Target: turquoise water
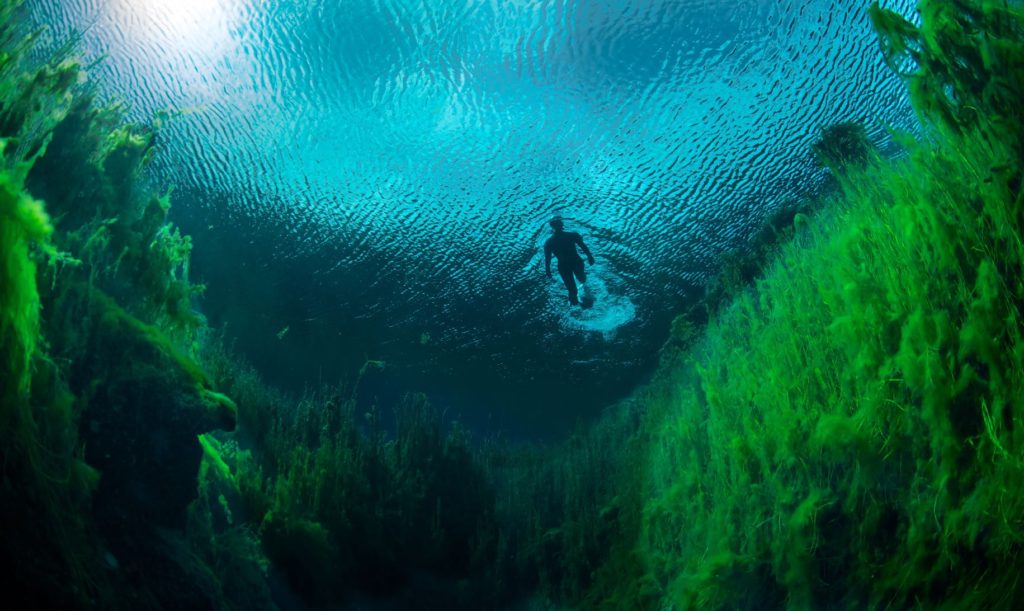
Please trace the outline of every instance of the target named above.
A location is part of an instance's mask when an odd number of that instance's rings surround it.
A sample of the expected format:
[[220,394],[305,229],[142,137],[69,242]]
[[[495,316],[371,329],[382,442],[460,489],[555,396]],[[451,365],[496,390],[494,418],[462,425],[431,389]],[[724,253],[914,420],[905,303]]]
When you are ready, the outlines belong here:
[[[126,101],[131,118],[144,122],[164,112],[149,178],[157,185],[174,185],[172,219],[194,238],[191,278],[209,285],[200,308],[273,383],[296,390],[349,375],[369,357],[388,364],[365,379],[365,397],[389,400],[408,389],[422,390],[478,429],[554,439],[628,392],[650,373],[673,316],[693,304],[727,252],[744,249],[770,218],[821,186],[825,173],[812,162],[809,146],[824,126],[847,121],[866,121],[870,136],[886,145],[886,126],[907,127],[910,111],[900,82],[884,65],[862,1],[445,2],[43,1],[28,2],[32,17],[55,42],[78,30],[86,59],[103,59],[89,71],[102,98]],[[597,258],[590,277],[597,307],[584,311],[568,307],[562,285],[544,278],[541,247],[554,214],[582,234]],[[890,2],[903,13],[911,2]]]

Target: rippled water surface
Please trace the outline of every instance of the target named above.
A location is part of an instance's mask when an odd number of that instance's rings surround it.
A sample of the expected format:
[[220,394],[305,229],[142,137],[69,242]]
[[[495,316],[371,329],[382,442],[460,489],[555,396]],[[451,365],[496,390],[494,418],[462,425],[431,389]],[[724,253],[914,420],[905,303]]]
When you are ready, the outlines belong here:
[[[671,321],[728,250],[743,246],[771,214],[821,182],[807,149],[821,127],[848,120],[866,121],[873,136],[906,123],[908,110],[900,85],[884,66],[866,15],[868,1],[754,0],[510,1],[31,0],[32,18],[48,25],[55,40],[78,29],[88,58],[107,57],[92,70],[103,96],[124,99],[138,121],[166,111],[153,178],[176,187],[174,219],[195,236],[194,273],[210,284],[202,308],[272,380],[298,387],[356,371],[367,357],[388,362],[364,380],[363,394],[385,397],[406,388],[422,389],[476,423],[554,434],[626,393],[650,370]],[[598,304],[586,313],[568,308],[563,286],[545,279],[541,247],[556,213],[584,237],[597,259],[590,282]],[[885,4],[909,13],[909,0]]]

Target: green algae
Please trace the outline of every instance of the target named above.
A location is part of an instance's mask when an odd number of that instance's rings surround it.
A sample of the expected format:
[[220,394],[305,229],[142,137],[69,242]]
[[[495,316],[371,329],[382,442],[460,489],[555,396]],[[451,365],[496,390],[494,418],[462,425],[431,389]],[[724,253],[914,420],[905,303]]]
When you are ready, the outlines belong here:
[[[263,384],[251,369],[216,342],[207,345],[202,361],[217,384],[239,401],[239,430],[229,435],[218,433],[201,437],[206,455],[199,479],[208,481],[207,504],[225,528],[228,513],[258,533],[271,565],[308,605],[326,605],[360,593],[391,597],[395,604],[457,609],[501,608],[533,594],[553,605],[616,608],[612,591],[603,587],[612,576],[643,575],[642,567],[622,532],[631,532],[640,523],[635,508],[639,491],[624,475],[639,464],[640,457],[620,435],[638,422],[630,410],[624,408],[598,426],[578,431],[569,442],[549,447],[502,443],[492,439],[472,444],[467,433],[455,424],[443,428],[440,416],[421,395],[408,396],[398,408],[395,433],[385,432],[379,409],[357,414],[352,385],[296,399],[285,397]],[[657,589],[642,580],[633,596],[653,601]],[[220,497],[226,498],[230,511],[220,510]]]
[[[187,504],[196,496],[196,474],[203,454],[195,434],[217,427],[233,428],[237,405],[212,387],[192,356],[204,321],[191,306],[200,289],[188,280],[189,239],[167,223],[168,199],[142,191],[136,183],[152,152],[151,130],[127,125],[116,108],[96,105],[85,83],[81,65],[72,57],[73,41],[40,63],[27,60],[39,34],[22,32],[18,2],[0,3],[0,262],[0,456],[4,465],[0,510],[5,535],[0,562],[11,587],[5,596],[8,604],[63,608],[135,608],[191,598],[196,592],[168,589],[160,581],[185,570],[184,556],[174,559],[168,535],[180,542]],[[149,553],[131,552],[143,540],[150,540]],[[137,417],[145,406],[153,410],[145,421]],[[134,577],[117,572],[120,565]]]
[[[23,188],[23,177],[16,172],[4,171],[0,176],[0,241],[3,246],[3,260],[0,266],[0,280],[5,288],[0,306],[0,341],[6,361],[4,406],[15,406],[24,403],[31,379],[30,364],[38,342],[40,301],[36,285],[36,261],[30,254],[30,246],[39,243],[46,244],[52,231],[52,227],[41,202],[27,195]],[[0,139],[0,156],[6,147],[6,142]]]
[[1016,558],[1024,542],[1024,502],[1016,492],[1024,479],[1024,438],[1021,433],[1024,386],[1024,314],[1021,176],[1021,100],[1024,93],[1024,21],[1018,9],[1002,2],[921,2],[921,27],[875,5],[870,12],[890,64],[905,75],[924,130],[921,143],[902,137],[908,156],[896,163],[845,155],[825,159],[841,173],[842,196],[808,222],[807,235],[785,247],[751,289],[738,292],[660,381],[661,393],[648,404],[650,434],[642,474],[642,519],[634,549],[645,571],[610,587],[622,601],[642,583],[658,590],[656,606],[682,608],[1016,608],[1024,599]]
[[[20,53],[31,45],[32,37],[21,34],[11,24],[17,7],[0,3],[0,41],[7,50],[0,63],[0,204],[0,461],[4,466],[3,484],[0,488],[0,519],[8,544],[32,551],[33,559],[16,559],[5,551],[0,557],[3,572],[16,581],[30,575],[34,582],[21,585],[25,591],[39,594],[40,600],[62,605],[72,604],[83,596],[90,572],[84,522],[79,513],[98,480],[96,472],[83,463],[76,440],[73,398],[55,372],[56,364],[47,358],[41,323],[42,300],[38,284],[40,267],[62,258],[52,243],[53,226],[43,204],[25,189],[26,175],[45,146],[45,140],[33,140],[21,125],[44,126],[60,117],[60,104],[51,101],[62,96],[67,66],[21,74]],[[33,521],[46,527],[42,532],[24,528]],[[62,581],[83,587],[80,593],[70,590]]]
[[868,136],[863,124],[847,122],[833,125],[823,129],[819,139],[811,146],[811,150],[815,157],[821,164],[830,169],[833,175],[845,175],[849,169],[862,168],[877,157],[877,151]]
[[[427,569],[439,575],[467,575],[488,565],[490,544],[476,535],[489,529],[494,499],[472,451],[457,427],[443,434],[439,414],[430,408],[423,397],[412,396],[399,407],[397,431],[393,440],[384,435],[371,412],[366,432],[358,430],[353,401],[334,399],[332,408],[317,400],[301,402],[291,414],[280,413],[272,434],[253,450],[254,463],[239,462],[240,477],[263,482],[259,490],[249,490],[251,518],[260,524],[269,558],[288,573],[292,586],[312,603],[345,597],[350,591],[384,592],[410,578],[410,571]],[[310,573],[294,562],[312,541],[311,534],[321,533],[323,556],[331,561],[319,571]],[[258,468],[259,476],[245,474]]]

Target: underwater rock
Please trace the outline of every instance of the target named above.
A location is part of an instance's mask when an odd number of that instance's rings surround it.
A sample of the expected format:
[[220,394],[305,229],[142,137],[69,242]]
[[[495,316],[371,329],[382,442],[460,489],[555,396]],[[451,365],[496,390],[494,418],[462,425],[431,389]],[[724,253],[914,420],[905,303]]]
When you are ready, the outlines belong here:
[[182,560],[192,556],[180,553],[190,504],[197,496],[196,478],[203,453],[197,435],[215,429],[234,429],[236,408],[230,398],[209,389],[205,374],[158,329],[135,318],[96,288],[80,285],[65,292],[64,304],[79,310],[80,331],[73,353],[87,357],[74,359],[68,369],[68,383],[79,400],[83,421],[90,425],[82,428],[86,461],[101,473],[93,499],[93,519],[109,550],[103,556],[115,582],[125,582],[115,588],[134,597],[125,608],[214,608],[210,585],[196,582],[194,567]]
[[205,387],[205,377],[192,360],[182,354],[155,328],[140,322],[93,288],[84,327],[87,358],[71,365],[71,384],[84,406],[83,412],[91,425],[85,430],[86,460],[103,474],[95,498],[96,515],[104,534],[115,539],[133,532],[148,532],[154,528],[181,528],[184,524],[186,507],[196,496],[196,475],[203,452],[196,436],[214,429],[234,429],[236,407],[230,399]]

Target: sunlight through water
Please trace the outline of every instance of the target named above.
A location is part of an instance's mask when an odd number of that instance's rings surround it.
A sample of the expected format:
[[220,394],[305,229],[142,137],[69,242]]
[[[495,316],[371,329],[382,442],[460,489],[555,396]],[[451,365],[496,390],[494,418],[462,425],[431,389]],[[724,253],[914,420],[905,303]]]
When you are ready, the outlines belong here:
[[[55,35],[78,29],[88,57],[107,56],[94,70],[103,95],[127,101],[131,118],[145,122],[162,113],[152,178],[175,187],[172,217],[194,236],[194,272],[210,285],[200,306],[214,324],[229,324],[262,371],[301,388],[312,372],[341,376],[369,358],[386,360],[397,382],[515,418],[545,418],[562,396],[590,393],[594,405],[621,395],[653,365],[674,314],[687,309],[726,254],[743,249],[773,215],[785,212],[821,185],[824,173],[808,149],[823,127],[847,121],[866,121],[869,134],[885,146],[889,128],[908,125],[912,117],[900,81],[884,64],[862,0],[547,2],[368,2],[213,0],[68,0],[57,3],[35,0],[28,7]],[[540,249],[555,215],[564,216],[594,251],[594,310],[571,311],[563,287],[546,279]],[[908,13],[910,0],[885,3]]]

